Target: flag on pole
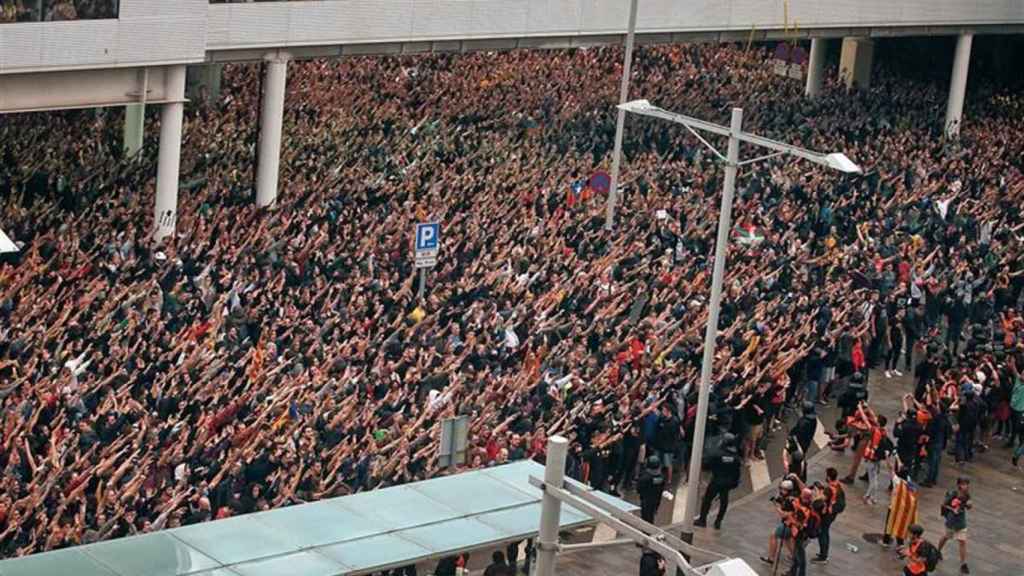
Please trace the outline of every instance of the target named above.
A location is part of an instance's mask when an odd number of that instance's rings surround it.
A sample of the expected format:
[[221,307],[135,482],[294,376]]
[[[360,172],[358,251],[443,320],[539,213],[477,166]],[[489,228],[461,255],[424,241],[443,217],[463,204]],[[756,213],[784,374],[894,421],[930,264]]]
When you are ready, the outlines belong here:
[[893,486],[885,529],[885,535],[902,541],[906,538],[909,527],[917,521],[918,496],[916,487],[909,482],[898,477],[893,477]]

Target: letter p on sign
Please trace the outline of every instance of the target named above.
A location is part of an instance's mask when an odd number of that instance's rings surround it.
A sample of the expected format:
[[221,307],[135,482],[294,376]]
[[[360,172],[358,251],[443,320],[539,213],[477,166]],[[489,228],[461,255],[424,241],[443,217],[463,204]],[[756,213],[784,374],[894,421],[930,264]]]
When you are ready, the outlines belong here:
[[439,223],[421,223],[416,225],[416,251],[435,250],[438,248],[439,240]]

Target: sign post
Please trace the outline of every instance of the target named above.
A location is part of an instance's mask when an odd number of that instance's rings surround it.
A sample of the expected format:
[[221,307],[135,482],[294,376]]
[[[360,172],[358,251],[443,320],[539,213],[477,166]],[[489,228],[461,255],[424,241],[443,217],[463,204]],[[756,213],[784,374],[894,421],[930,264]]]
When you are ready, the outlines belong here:
[[464,415],[443,420],[442,424],[439,451],[439,466],[448,468],[451,473],[455,473],[456,465],[465,463],[467,445],[469,418]]
[[418,300],[422,301],[425,295],[426,273],[428,268],[436,267],[440,236],[440,224],[436,222],[430,223],[419,223],[415,225],[414,242],[415,266],[419,271]]

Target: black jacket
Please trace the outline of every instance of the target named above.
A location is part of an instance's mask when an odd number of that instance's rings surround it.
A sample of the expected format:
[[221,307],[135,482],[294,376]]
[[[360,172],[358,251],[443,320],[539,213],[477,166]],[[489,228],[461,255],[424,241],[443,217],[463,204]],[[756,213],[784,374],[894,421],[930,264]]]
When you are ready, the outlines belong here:
[[715,485],[722,486],[730,489],[734,489],[739,486],[741,479],[741,459],[734,451],[730,450],[718,456],[708,465],[712,475],[711,483]]

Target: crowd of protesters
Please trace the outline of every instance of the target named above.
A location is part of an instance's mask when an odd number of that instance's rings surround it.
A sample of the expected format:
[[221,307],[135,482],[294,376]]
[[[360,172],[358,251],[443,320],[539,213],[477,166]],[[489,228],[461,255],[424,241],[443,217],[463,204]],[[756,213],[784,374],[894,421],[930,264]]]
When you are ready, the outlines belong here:
[[[603,230],[603,193],[587,183],[609,164],[622,51],[610,48],[317,61],[290,65],[279,198],[274,211],[258,212],[251,198],[259,83],[257,67],[227,67],[223,98],[187,105],[177,237],[158,246],[151,241],[156,129],[140,161],[122,157],[120,113],[108,110],[3,117],[0,123],[0,224],[23,250],[0,265],[0,555],[20,555],[408,482],[438,474],[436,447],[441,418],[469,415],[471,468],[531,457],[542,462],[548,434],[571,437],[570,473],[610,492],[630,487],[640,467],[668,474],[688,454],[722,171],[717,160],[677,126],[631,117],[625,136],[624,195],[614,231]],[[832,83],[816,101],[802,99],[800,83],[773,74],[765,50],[690,45],[638,49],[632,90],[660,106],[721,122],[732,105],[745,107],[745,128],[816,150],[842,150],[866,169],[864,176],[840,176],[782,158],[743,168],[736,198],[711,412],[711,437],[730,437],[743,458],[761,458],[764,435],[779,426],[787,403],[810,410],[837,392],[851,408],[844,428],[873,418],[848,394],[870,364],[911,367],[919,377],[912,420],[954,421],[958,459],[965,461],[997,434],[1018,445],[1024,432],[1024,397],[1014,357],[1023,326],[1017,305],[1024,282],[1020,210],[1024,99],[973,86],[960,141],[941,136],[944,87],[913,83],[878,71],[871,90],[850,92]],[[417,300],[410,237],[414,222],[442,222],[442,248],[424,301]],[[932,471],[916,446],[902,461]]]

